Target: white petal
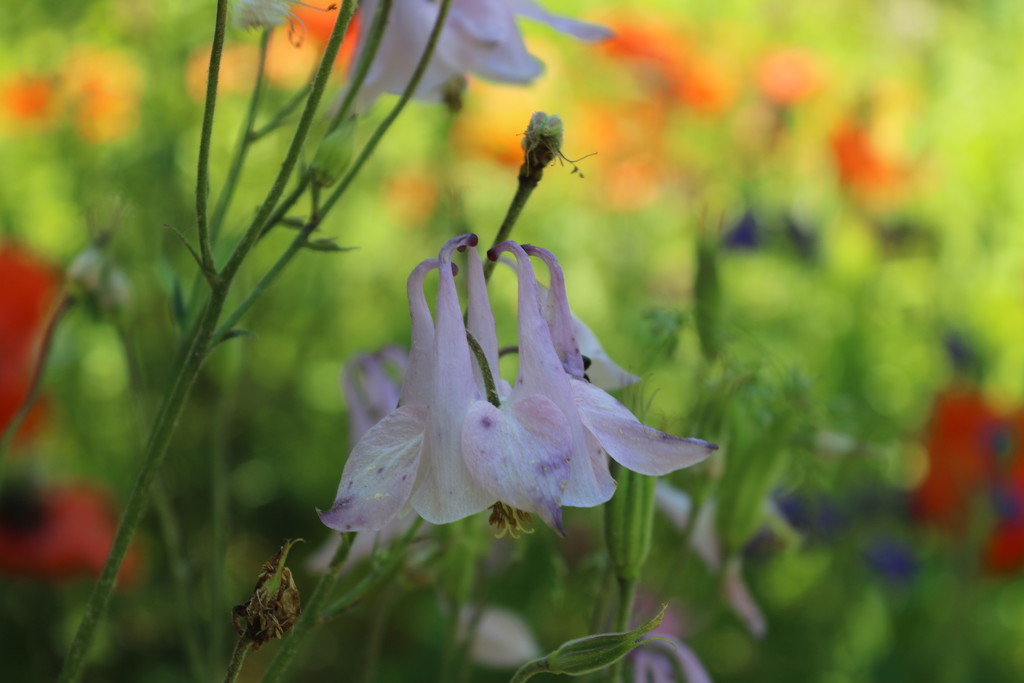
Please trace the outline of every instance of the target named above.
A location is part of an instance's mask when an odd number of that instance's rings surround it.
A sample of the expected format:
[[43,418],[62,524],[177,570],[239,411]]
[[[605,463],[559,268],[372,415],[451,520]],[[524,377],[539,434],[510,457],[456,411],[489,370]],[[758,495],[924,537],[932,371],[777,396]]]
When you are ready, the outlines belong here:
[[659,480],[656,484],[655,491],[655,504],[662,513],[666,515],[679,532],[685,532],[693,506],[692,498],[685,492],[663,481]]
[[628,409],[604,391],[584,381],[572,380],[570,382],[580,416],[585,426],[596,438],[612,458],[629,469],[644,474],[658,476],[698,463],[708,457],[718,447],[702,440],[681,438],[664,433],[641,424]]
[[409,497],[416,480],[427,410],[424,406],[404,406],[391,413],[366,433],[353,450],[345,467],[334,504],[328,511],[317,511],[324,524],[339,531],[374,531],[382,528],[397,515]]
[[766,622],[762,612],[754,599],[742,577],[742,568],[739,561],[733,559],[726,567],[723,586],[723,590],[726,600],[737,615],[743,620],[751,634],[758,638],[764,637],[766,630]]
[[595,334],[578,318],[574,316],[573,321],[575,333],[581,354],[592,361],[586,371],[587,376],[594,385],[606,391],[611,391],[629,386],[638,382],[641,378],[624,370],[613,361],[604,350]]
[[543,395],[532,394],[518,397],[498,408],[485,401],[474,403],[467,412],[462,432],[463,452],[468,466],[475,479],[499,500],[515,508],[539,515],[543,521],[563,535],[564,531],[561,524],[561,497],[569,479],[572,442],[567,420],[555,404]]

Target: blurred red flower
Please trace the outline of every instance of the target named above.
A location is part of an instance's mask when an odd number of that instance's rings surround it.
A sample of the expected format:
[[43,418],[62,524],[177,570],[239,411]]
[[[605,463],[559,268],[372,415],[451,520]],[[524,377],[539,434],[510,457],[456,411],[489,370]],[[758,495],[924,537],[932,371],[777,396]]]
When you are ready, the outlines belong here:
[[974,389],[951,389],[937,397],[925,440],[929,468],[925,478],[913,493],[912,504],[915,516],[923,522],[934,524],[957,536],[967,533],[971,517],[979,502],[994,510],[995,521],[984,551],[984,562],[988,570],[997,573],[1013,572],[1024,564],[1024,456],[1021,452],[1021,438],[1024,433],[1024,411],[1008,418],[998,412]]
[[[45,490],[18,488],[8,489],[0,498],[0,572],[10,575],[48,580],[60,580],[83,576],[96,577],[101,573],[115,533],[117,522],[108,497],[87,485],[77,485]],[[137,574],[139,562],[137,546],[129,549],[120,576],[123,581],[131,582]]]
[[[18,409],[28,391],[33,372],[37,344],[44,330],[55,302],[60,280],[55,271],[20,249],[8,244],[0,246],[0,305],[0,432],[4,429]],[[39,410],[34,410],[23,425],[19,434],[24,435],[34,427],[40,416]]]

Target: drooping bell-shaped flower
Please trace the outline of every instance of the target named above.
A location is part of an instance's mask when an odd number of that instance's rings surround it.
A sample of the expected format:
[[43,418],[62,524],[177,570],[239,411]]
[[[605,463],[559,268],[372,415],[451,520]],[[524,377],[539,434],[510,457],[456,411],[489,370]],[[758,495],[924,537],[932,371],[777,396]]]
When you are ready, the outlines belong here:
[[[545,23],[557,30],[587,42],[601,40],[612,34],[604,27],[550,14],[532,0],[452,0],[448,15],[432,57],[414,95],[418,99],[441,101],[450,83],[464,80],[467,73],[501,83],[528,84],[543,72],[543,64],[528,52],[517,24],[517,15]],[[383,93],[399,94],[406,88],[425,49],[441,4],[431,0],[394,0],[380,45],[357,98],[358,108],[366,109]],[[365,17],[374,17],[379,0],[367,0],[361,4]],[[372,21],[364,21],[361,26],[359,52],[365,48]]]
[[[566,373],[576,407],[588,434],[600,448],[620,464],[641,474],[659,476],[700,462],[718,447],[700,439],[676,437],[643,425],[627,408],[606,392],[583,379],[574,370]],[[559,300],[551,304],[558,317],[571,317],[564,287],[555,287],[555,283],[562,278],[561,269],[555,256],[544,249],[527,245],[526,251],[544,260],[553,276],[550,295]],[[569,357],[561,362],[568,368],[583,367],[577,342],[565,338],[556,343],[560,356]],[[566,329],[564,322],[554,329]]]
[[[505,242],[488,252],[492,261],[506,251],[515,258],[519,290],[519,371],[513,386],[498,377],[498,343],[480,257],[475,251],[476,235],[466,234],[448,241],[435,261],[423,261],[410,276],[407,286],[414,341],[398,407],[365,433],[349,456],[333,507],[319,515],[327,526],[341,531],[379,530],[408,505],[429,522],[441,525],[492,508],[491,522],[515,533],[531,513],[563,535],[561,506],[595,506],[608,500],[616,489],[608,468],[608,455],[630,469],[646,474],[661,474],[696,463],[717,448],[704,441],[674,437],[642,425],[623,405],[585,380],[581,353],[575,338],[561,270],[554,256],[542,249]],[[469,249],[467,269],[468,330],[454,279],[453,252]],[[531,253],[545,261],[551,274],[551,291],[542,297],[531,263]],[[423,277],[437,268],[439,283],[433,319],[423,295]]]

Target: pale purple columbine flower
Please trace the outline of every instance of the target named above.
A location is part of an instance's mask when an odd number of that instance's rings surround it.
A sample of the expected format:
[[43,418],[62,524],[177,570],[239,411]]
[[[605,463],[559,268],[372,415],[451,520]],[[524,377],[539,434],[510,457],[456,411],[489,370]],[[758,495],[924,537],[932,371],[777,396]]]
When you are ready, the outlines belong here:
[[[414,94],[418,100],[441,101],[450,83],[464,81],[467,74],[502,83],[528,84],[543,72],[543,64],[528,52],[517,24],[517,17],[524,17],[544,23],[559,31],[589,42],[605,39],[612,33],[602,26],[550,14],[532,0],[452,0],[448,15],[431,60]],[[383,93],[399,94],[405,90],[425,49],[440,8],[438,0],[394,0],[380,45],[357,99],[357,108],[363,112]],[[361,25],[358,54],[366,43],[369,30],[378,5],[378,0],[366,0],[361,6],[365,19]]]
[[[608,455],[625,467],[649,475],[661,475],[702,461],[717,447],[702,440],[675,437],[644,426],[621,403],[583,379],[583,364],[572,328],[562,272],[555,257],[543,249],[504,242],[488,252],[492,261],[506,251],[515,258],[519,285],[519,370],[512,386],[498,379],[498,343],[481,262],[475,248],[477,236],[469,234],[448,241],[437,260],[422,262],[409,277],[408,293],[413,332],[411,357],[398,407],[370,429],[354,448],[347,462],[334,505],[320,516],[327,526],[342,531],[379,530],[408,504],[431,524],[447,523],[492,508],[491,522],[515,533],[521,521],[532,513],[563,535],[561,506],[591,507],[609,500],[615,487],[608,468]],[[454,278],[452,259],[455,250],[469,249],[467,269],[468,331],[480,346],[490,380],[471,351]],[[543,259],[552,275],[549,305],[541,307],[530,255]],[[433,319],[423,294],[423,278],[436,268],[440,279]],[[498,395],[487,396],[487,385],[498,387]]]

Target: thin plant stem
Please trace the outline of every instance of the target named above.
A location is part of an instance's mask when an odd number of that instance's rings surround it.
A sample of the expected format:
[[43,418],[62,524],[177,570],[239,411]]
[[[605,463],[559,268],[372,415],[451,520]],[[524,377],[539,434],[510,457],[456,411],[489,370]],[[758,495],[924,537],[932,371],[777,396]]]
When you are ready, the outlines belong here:
[[418,517],[404,535],[390,552],[387,559],[339,599],[322,609],[318,619],[318,624],[323,623],[341,614],[347,609],[357,603],[360,598],[389,577],[399,566],[405,555],[405,551],[415,536],[422,524],[422,519]]
[[215,242],[231,202],[253,138],[253,132],[257,110],[264,89],[266,61],[271,30],[266,28],[261,35],[256,79],[245,118],[227,176],[211,220],[211,242]]
[[251,648],[252,641],[243,636],[236,642],[224,679],[224,683],[234,683],[237,679],[240,673],[246,656]]
[[376,680],[377,666],[380,656],[386,627],[398,598],[397,592],[390,592],[384,594],[375,605],[369,635],[364,646],[365,654],[364,654],[361,680],[365,683],[372,683]]
[[[286,250],[237,309],[232,312],[217,333],[217,339],[223,338],[249,309],[262,292],[266,290],[281,273],[322,219],[339,200],[375,150],[380,141],[411,98],[424,73],[435,48],[452,0],[443,0],[426,47],[410,81],[395,105],[371,136],[355,161],[339,184],[322,205],[318,216],[308,222],[300,235],[295,238]],[[280,208],[268,217],[264,216],[257,222],[264,227],[254,239],[258,239],[284,217]],[[308,180],[305,176],[299,186],[288,198],[293,202],[298,199]]]
[[[212,553],[210,557],[209,630],[209,649],[208,654],[211,670],[217,670],[223,650],[224,618],[226,611],[224,607],[224,585],[226,550],[228,543],[229,506],[228,487],[228,427],[234,410],[237,393],[233,391],[224,391],[217,406],[211,457],[211,494],[210,505]],[[236,380],[237,375],[231,372],[231,380]]]
[[33,407],[41,389],[46,366],[51,352],[56,331],[66,312],[76,304],[76,300],[71,294],[65,294],[59,303],[52,316],[41,340],[28,390],[16,412],[11,418],[0,440],[0,481],[2,481],[7,452],[16,435]]
[[188,555],[181,546],[181,535],[179,527],[165,490],[161,483],[157,482],[153,488],[152,497],[160,528],[167,562],[173,579],[175,604],[179,623],[178,629],[182,634],[187,662],[193,680],[197,682],[207,679],[203,665],[190,607],[195,603],[188,591],[189,573],[185,560]]
[[382,0],[377,8],[360,53],[360,58],[341,104],[332,118],[328,127],[329,132],[334,130],[348,117],[359,90],[365,81],[373,61],[378,51],[391,9],[394,0]]
[[340,18],[330,38],[290,148],[276,180],[256,217],[235,248],[220,274],[210,278],[211,293],[199,317],[186,352],[180,357],[177,371],[158,413],[145,449],[144,459],[132,490],[129,495],[104,568],[88,602],[59,678],[59,683],[71,683],[79,679],[83,671],[85,658],[94,639],[98,622],[105,612],[123,560],[149,498],[153,480],[163,460],[188,396],[211,346],[211,342],[233,279],[255,242],[265,221],[279,198],[296,163],[327,81],[327,77],[354,9],[354,2],[346,2],[343,22]]
[[[634,578],[617,577],[618,583],[618,603],[614,628],[614,632],[624,633],[629,631],[629,625],[636,593],[637,582]],[[609,667],[607,680],[613,683],[617,683],[621,680],[623,665],[623,659],[619,659]]]
[[234,277],[246,257],[262,233],[267,222],[286,187],[299,158],[324,92],[331,69],[357,4],[355,0],[348,0],[343,5],[314,77],[308,99],[277,177],[268,194],[250,225],[239,241],[221,272],[220,277],[229,281]]
[[330,564],[319,580],[312,594],[304,603],[302,611],[293,628],[284,639],[263,679],[263,683],[275,683],[281,680],[306,636],[319,622],[318,616],[325,600],[329,597],[336,585],[356,534],[352,533],[342,534],[342,540]]
[[528,662],[518,669],[510,680],[510,683],[523,683],[538,673],[548,672],[550,669],[545,658]]
[[307,84],[300,89],[284,106],[280,111],[276,114],[261,128],[252,131],[250,135],[250,142],[256,142],[281,126],[284,122],[295,110],[303,101],[308,95],[310,86]]
[[[503,221],[492,244],[492,248],[508,239],[523,209],[542,178],[544,169],[542,165],[524,162],[517,177],[517,189],[510,204]],[[488,281],[498,262],[487,260],[484,266],[485,281]]]
[[322,213],[326,214],[341,197],[374,151],[386,132],[398,117],[415,92],[434,53],[451,4],[451,0],[441,0],[439,11],[426,46],[409,82],[395,105],[371,136],[345,176],[322,205]]
[[197,167],[196,216],[201,266],[204,276],[208,277],[216,268],[212,254],[207,213],[210,188],[209,169],[209,160],[219,79],[220,65],[226,28],[227,0],[218,0],[217,5],[214,34],[208,71],[206,95]]
[[275,209],[266,223],[260,235],[261,238],[267,234],[270,230],[285,219],[287,213],[303,194],[309,185],[309,174],[304,174],[300,178],[296,186],[289,195],[282,200]]

